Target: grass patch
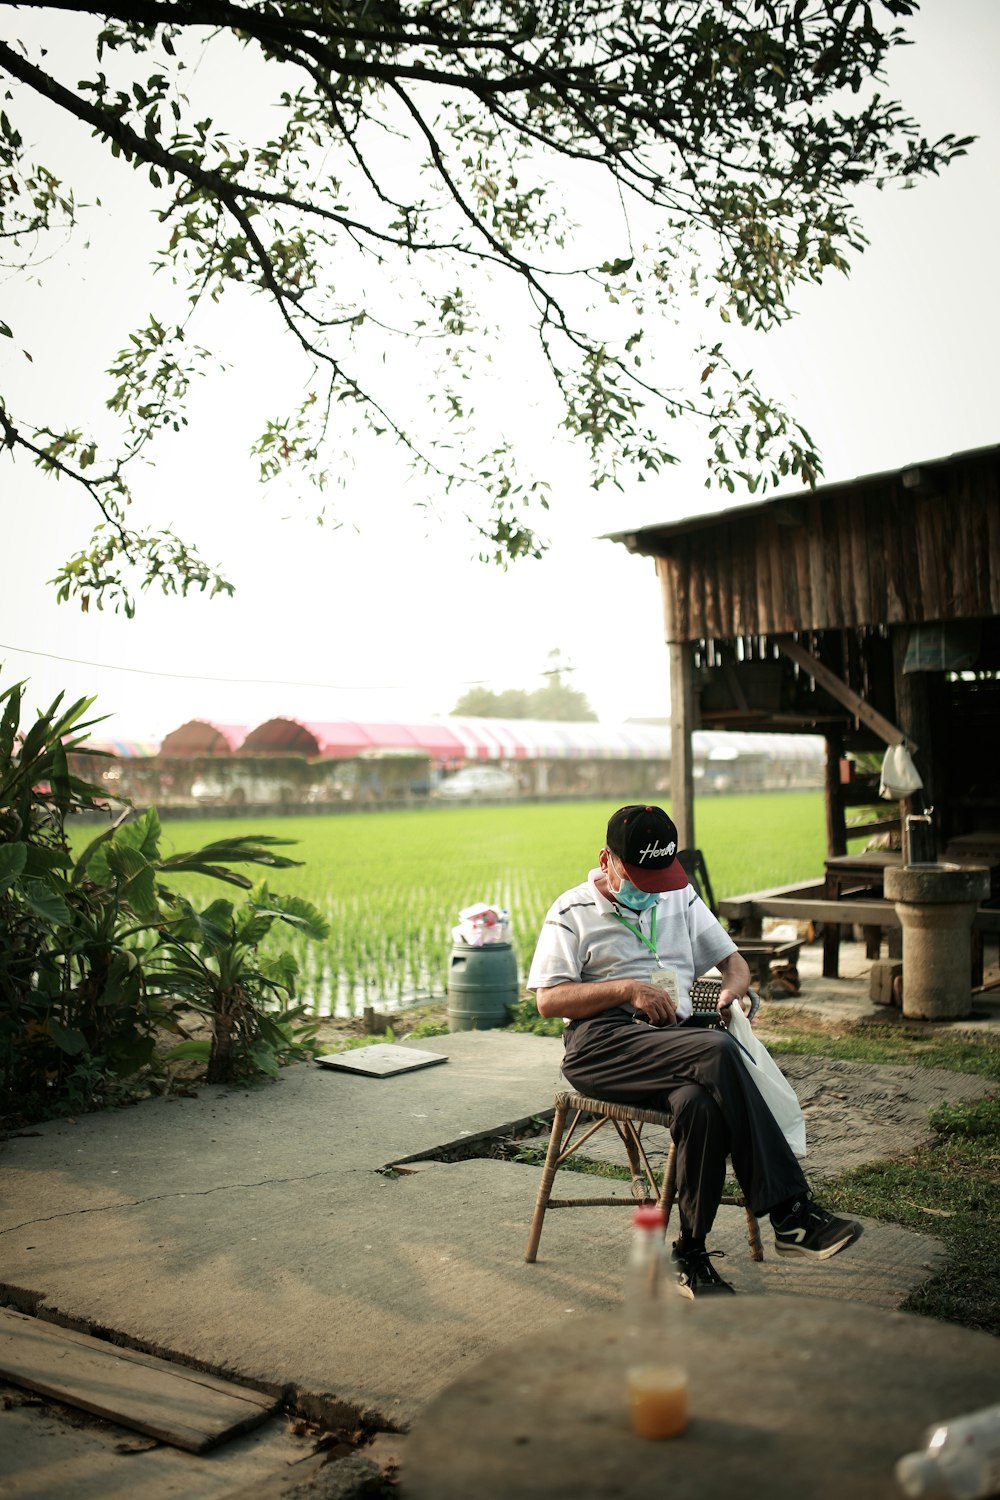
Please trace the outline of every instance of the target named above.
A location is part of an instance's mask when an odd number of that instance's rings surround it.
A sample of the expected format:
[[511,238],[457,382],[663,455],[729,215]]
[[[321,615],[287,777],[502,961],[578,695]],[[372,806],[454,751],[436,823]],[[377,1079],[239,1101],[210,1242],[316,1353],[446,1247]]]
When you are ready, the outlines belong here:
[[830,1023],[799,1013],[784,1011],[781,1015],[769,1018],[759,1032],[772,1055],[806,1055],[870,1063],[937,1068],[1000,1079],[1000,1041],[946,1033],[935,1029],[861,1023],[837,1023],[836,1029],[831,1029]]
[[511,1029],[515,1031],[547,1036],[562,1036],[565,1029],[565,1023],[561,1017],[544,1018],[539,1014],[533,996],[523,994],[517,1005],[511,1010]]
[[936,1106],[928,1117],[937,1139],[901,1159],[873,1163],[817,1184],[824,1202],[835,1211],[858,1215],[933,1235],[945,1245],[948,1259],[944,1267],[908,1297],[902,1309],[1000,1335],[1000,1041],[920,1028],[858,1024],[832,1031],[820,1022],[787,1013],[767,1027],[766,1042],[773,1055],[808,1055],[869,1063],[938,1068],[997,1080],[996,1091],[972,1103]]
[[903,1303],[903,1309],[1000,1335],[1000,1164],[1000,1097],[994,1096],[966,1106],[947,1106],[931,1112],[931,1123],[940,1132],[937,1141],[899,1161],[875,1163],[845,1174],[825,1187],[831,1206],[934,1235],[946,1244],[947,1264]]
[[[607,1179],[626,1182],[630,1181],[630,1173],[627,1167],[574,1154],[566,1160],[560,1168],[560,1172],[572,1172]],[[546,1151],[544,1147],[529,1146],[520,1144],[515,1157],[516,1162],[537,1166],[544,1166]]]

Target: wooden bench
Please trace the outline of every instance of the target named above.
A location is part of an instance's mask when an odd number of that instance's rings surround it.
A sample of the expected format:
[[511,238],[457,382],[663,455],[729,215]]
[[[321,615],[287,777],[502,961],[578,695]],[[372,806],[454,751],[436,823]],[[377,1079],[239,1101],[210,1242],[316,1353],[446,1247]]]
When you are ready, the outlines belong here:
[[[902,925],[892,902],[846,896],[838,901],[822,896],[826,884],[821,880],[805,884],[795,884],[724,898],[718,902],[720,916],[725,917],[735,942],[742,935],[759,935],[763,917],[821,923],[828,928],[846,925],[877,929],[881,932],[898,931]],[[981,984],[983,977],[983,936],[987,933],[1000,933],[1000,907],[988,905],[979,907],[973,920],[972,939],[972,984]],[[834,952],[832,973],[828,972],[828,948],[824,947],[824,977],[837,977],[838,966]]]
[[840,927],[856,925],[878,931],[900,929],[900,923],[893,904],[846,893],[838,900],[826,896],[826,880],[820,879],[807,883],[797,883],[723,899],[719,903],[719,914],[726,918],[735,942],[744,934],[759,934],[763,917],[796,921],[808,921],[824,924],[824,977],[838,977]]
[[725,918],[734,937],[738,934],[750,937],[760,936],[763,916],[772,914],[769,908],[772,902],[793,902],[797,912],[800,905],[804,902],[823,898],[824,882],[819,880],[805,883],[798,882],[725,898],[718,901],[718,914]]
[[[735,922],[730,924],[732,938],[737,942],[738,950],[750,968],[751,982],[757,990],[764,990],[770,981],[772,965],[781,964],[786,975],[794,974],[796,990],[798,985],[797,964],[802,943],[799,938],[773,940],[761,936],[759,919],[755,931],[751,931],[752,919],[745,929]],[[676,857],[687,875],[690,883],[714,916],[719,917],[720,913],[711,883],[705,856],[699,848],[680,849]]]

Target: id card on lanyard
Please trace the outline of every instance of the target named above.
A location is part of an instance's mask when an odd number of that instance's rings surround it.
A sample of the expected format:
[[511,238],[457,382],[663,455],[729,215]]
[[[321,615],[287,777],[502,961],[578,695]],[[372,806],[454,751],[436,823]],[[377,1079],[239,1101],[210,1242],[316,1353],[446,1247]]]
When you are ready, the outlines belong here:
[[[675,970],[657,966],[651,973],[649,983],[664,990],[676,1009],[679,1003],[679,993],[678,976]],[[614,913],[616,919],[636,936],[651,953],[655,959],[659,959],[656,944],[656,907],[651,912],[651,933],[648,939],[641,929],[630,922],[618,912]]]

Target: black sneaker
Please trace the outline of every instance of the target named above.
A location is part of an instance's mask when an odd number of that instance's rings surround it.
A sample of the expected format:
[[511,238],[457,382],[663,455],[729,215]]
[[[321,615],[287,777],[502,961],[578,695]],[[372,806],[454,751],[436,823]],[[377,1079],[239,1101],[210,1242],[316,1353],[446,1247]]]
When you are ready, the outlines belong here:
[[831,1257],[855,1241],[862,1234],[862,1225],[856,1222],[835,1217],[810,1198],[805,1198],[795,1203],[789,1213],[779,1221],[772,1215],[771,1221],[775,1236],[775,1247],[778,1255],[789,1256],[799,1255],[809,1258],[824,1260]]
[[677,1269],[678,1286],[682,1295],[691,1299],[722,1293],[735,1294],[735,1289],[719,1275],[712,1263],[710,1256],[721,1256],[725,1253],[721,1251],[710,1252],[703,1247],[694,1248],[683,1254],[679,1249],[679,1242],[673,1242],[671,1258]]

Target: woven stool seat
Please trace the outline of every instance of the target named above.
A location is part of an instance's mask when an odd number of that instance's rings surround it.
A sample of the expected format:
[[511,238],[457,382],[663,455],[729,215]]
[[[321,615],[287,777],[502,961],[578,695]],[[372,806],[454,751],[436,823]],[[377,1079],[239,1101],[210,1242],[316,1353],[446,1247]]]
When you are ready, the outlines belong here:
[[[608,1206],[633,1208],[638,1204],[660,1205],[668,1222],[676,1194],[676,1149],[672,1138],[659,1182],[642,1137],[644,1124],[670,1131],[672,1117],[666,1111],[594,1098],[568,1090],[557,1092],[545,1163],[533,1214],[525,1260],[532,1264],[536,1259],[546,1212],[554,1208]],[[600,1130],[611,1124],[624,1146],[631,1177],[631,1196],[552,1197],[552,1191],[558,1169]],[[755,1262],[764,1259],[757,1219],[741,1197],[725,1197],[720,1201],[745,1208],[750,1253]],[[718,981],[697,980],[698,1008],[706,1010],[716,1003],[722,986]],[[760,1002],[755,994],[751,996],[751,1017]]]

